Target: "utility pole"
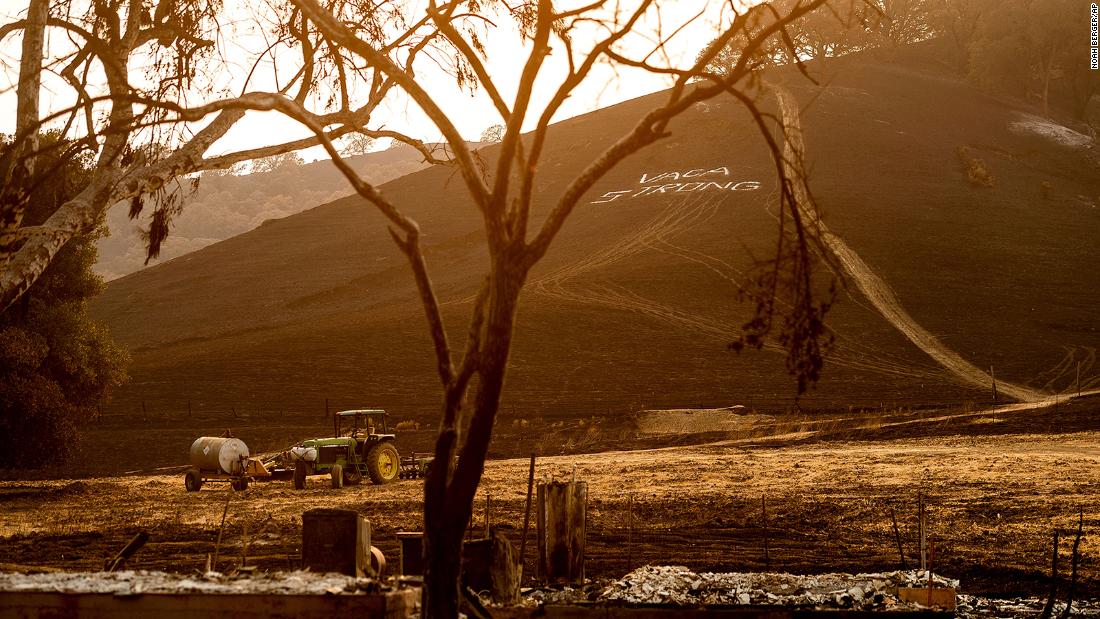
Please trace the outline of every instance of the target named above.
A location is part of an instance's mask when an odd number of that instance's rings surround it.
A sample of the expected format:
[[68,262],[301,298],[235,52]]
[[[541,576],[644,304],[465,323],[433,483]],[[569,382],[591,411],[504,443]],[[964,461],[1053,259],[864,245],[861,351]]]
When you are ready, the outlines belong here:
[[997,389],[996,382],[993,364],[990,367],[990,374],[992,382],[992,398],[994,403],[996,403],[998,398],[997,395]]

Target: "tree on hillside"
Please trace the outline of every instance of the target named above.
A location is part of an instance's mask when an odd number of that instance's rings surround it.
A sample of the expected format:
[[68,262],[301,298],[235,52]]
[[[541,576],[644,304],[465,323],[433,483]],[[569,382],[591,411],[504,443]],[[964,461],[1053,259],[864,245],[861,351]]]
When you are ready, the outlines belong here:
[[[787,41],[780,37],[772,38],[756,56],[758,67],[792,64],[797,61],[810,62],[824,73],[828,58],[839,56],[859,48],[865,44],[864,25],[866,8],[865,0],[835,0],[818,10],[812,11],[785,27]],[[744,32],[736,38],[727,42],[708,64],[707,71],[720,74],[738,65],[744,43],[751,34],[767,27],[802,4],[804,0],[774,0],[770,5],[771,10],[756,12],[754,21],[747,24]],[[700,55],[707,51],[704,47]]]
[[[119,197],[131,199],[140,213],[143,201],[181,174],[290,151],[319,142],[355,191],[387,220],[394,243],[408,260],[424,309],[442,393],[434,464],[424,484],[425,578],[423,612],[428,617],[457,617],[461,548],[485,462],[505,382],[519,297],[527,278],[593,185],[629,156],[669,136],[671,120],[699,103],[719,95],[730,95],[747,109],[776,163],[780,242],[771,266],[776,275],[764,284],[773,298],[789,289],[795,304],[777,334],[795,360],[816,350],[806,339],[825,308],[813,295],[815,252],[825,255],[805,214],[813,205],[798,202],[795,192],[801,161],[783,161],[782,138],[764,110],[758,69],[784,46],[788,57],[798,59],[788,27],[823,6],[826,0],[800,0],[784,12],[766,3],[738,12],[695,62],[676,63],[662,52],[681,28],[662,30],[659,0],[559,8],[550,0],[514,3],[461,0],[421,3],[296,0],[270,7],[280,24],[283,70],[294,76],[276,92],[216,95],[180,82],[175,70],[154,94],[135,86],[125,68],[139,42],[155,53],[168,46],[170,58],[189,76],[201,53],[224,39],[211,35],[220,3],[181,5],[163,0],[151,16],[139,14],[142,2],[94,2],[88,26],[101,35],[83,37],[87,58],[102,58],[112,79],[107,92],[111,113],[105,124],[97,124],[92,100],[74,110],[73,123],[85,123],[100,141],[87,141],[98,157],[88,192],[67,203],[77,227]],[[400,140],[417,147],[430,162],[439,152],[375,119],[370,115],[387,95],[402,95],[424,113],[444,137],[446,158],[482,218],[487,252],[487,272],[472,308],[463,346],[453,347],[432,283],[418,223],[347,164],[333,140],[350,131]],[[558,190],[536,189],[551,120],[578,88],[608,64],[666,75],[672,87],[623,134]],[[496,160],[486,162],[472,152],[453,123],[452,90],[436,91],[437,82],[416,80],[418,67],[444,66],[459,86],[483,91],[504,128]],[[209,158],[203,154],[247,110],[276,111],[310,129],[313,138]],[[12,240],[0,287],[5,303],[15,299],[56,254],[49,245],[69,228],[47,225],[47,231]],[[490,73],[483,45],[489,29],[506,24],[518,31],[525,53],[517,85],[507,90]],[[204,120],[209,122],[192,136],[180,137],[167,158],[151,162],[132,154],[138,128],[154,122],[161,131]],[[16,178],[35,150],[32,137],[40,115],[24,111],[8,174]],[[28,71],[40,69],[44,54],[31,48],[19,92],[39,89]],[[719,72],[706,69],[731,40],[737,60]],[[535,83],[556,79],[548,99],[534,96]],[[19,26],[31,40],[44,20],[27,19]],[[767,315],[775,305],[762,296],[756,310]],[[21,205],[17,191],[3,205]],[[562,59],[551,72],[547,58]],[[51,65],[68,68],[72,57]],[[46,0],[32,0],[31,12]]]
[[235,176],[242,173],[245,167],[242,163],[238,163],[225,168],[220,168],[208,170],[202,172],[202,178],[222,178],[230,176]]
[[930,18],[935,31],[949,40],[954,63],[958,71],[965,75],[969,70],[971,48],[979,25],[987,10],[997,10],[988,0],[940,0],[939,4],[934,6]]
[[340,150],[342,155],[348,157],[367,154],[371,151],[375,142],[374,138],[358,133],[353,133],[345,137],[342,141],[342,146]]
[[264,173],[271,172],[285,168],[290,167],[300,166],[304,164],[303,158],[296,152],[290,152],[270,156],[254,160],[252,163],[251,173]]
[[[64,463],[74,452],[81,427],[96,417],[98,404],[125,379],[126,354],[112,341],[106,330],[88,317],[86,301],[100,291],[104,282],[91,271],[96,258],[96,232],[73,238],[61,249],[44,273],[17,302],[0,313],[0,468],[33,468]],[[29,225],[39,225],[86,182],[91,161],[86,157],[65,158],[73,152],[56,143],[55,155],[39,161],[56,169],[53,183],[37,186],[30,194],[24,218]],[[56,142],[56,135],[46,135],[42,142]]]
[[872,46],[897,48],[930,38],[934,33],[933,17],[935,0],[866,0],[867,8],[863,11],[864,15],[863,19],[873,39],[877,39]]
[[1071,50],[1081,54],[1081,47],[1071,45],[1077,39],[1084,39],[1079,27],[1087,13],[1087,3],[1083,0],[1012,0],[998,3],[984,12],[971,43],[969,71],[972,78],[983,86],[1036,97],[1039,101],[1044,115],[1049,115],[1051,86],[1053,80],[1074,65],[1087,67],[1087,57],[1070,55]]
[[501,124],[495,124],[485,129],[481,135],[479,141],[483,143],[492,143],[499,142],[502,140],[504,133],[504,126]]

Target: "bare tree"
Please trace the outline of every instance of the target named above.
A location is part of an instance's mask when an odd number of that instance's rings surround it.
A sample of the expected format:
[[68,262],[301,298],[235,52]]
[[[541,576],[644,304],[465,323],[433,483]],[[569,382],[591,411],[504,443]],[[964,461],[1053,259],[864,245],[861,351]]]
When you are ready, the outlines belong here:
[[[98,0],[89,17],[107,38],[79,35],[85,63],[97,57],[113,76],[107,96],[111,113],[106,125],[96,125],[93,113],[86,118],[100,159],[97,180],[41,231],[35,231],[5,252],[0,289],[4,305],[20,294],[69,235],[88,226],[108,205],[120,199],[143,200],[180,175],[321,143],[355,191],[387,219],[394,242],[409,261],[426,317],[442,391],[441,416],[433,466],[424,484],[425,576],[423,611],[429,617],[456,617],[462,541],[482,474],[505,381],[519,296],[529,272],[541,260],[589,188],[627,157],[669,136],[669,121],[700,102],[721,95],[731,95],[749,111],[775,160],[782,214],[779,246],[759,289],[755,337],[770,332],[776,297],[789,290],[793,304],[779,334],[794,358],[814,349],[805,345],[826,306],[813,301],[812,270],[816,245],[813,220],[794,190],[802,162],[785,160],[773,117],[761,109],[764,96],[758,70],[779,47],[797,62],[800,57],[787,27],[825,5],[826,0],[798,0],[777,8],[766,3],[745,10],[732,0],[724,5],[729,23],[695,60],[677,64],[667,52],[668,41],[683,30],[649,26],[648,37],[636,36],[663,9],[660,0],[613,3],[601,0],[563,10],[548,0],[515,3],[431,0],[418,12],[420,3],[292,0],[277,8],[279,44],[299,56],[297,73],[277,91],[250,91],[189,106],[177,84],[150,92],[132,85],[124,69],[139,43],[155,46],[184,44],[174,55],[178,67],[217,38],[210,35],[216,25],[200,4],[190,19],[167,19],[161,13],[176,15],[177,3],[163,0],[149,17],[138,0]],[[421,246],[419,224],[345,162],[333,139],[353,130],[373,138],[387,137],[413,144],[427,159],[452,164],[481,216],[488,248],[488,267],[459,347],[450,341]],[[552,119],[570,96],[605,65],[666,75],[671,85],[660,103],[639,116],[635,125],[591,161],[552,198],[547,213],[531,223],[536,182]],[[446,68],[460,84],[485,92],[504,126],[495,161],[485,162],[471,152],[444,105],[446,100],[418,78],[413,61],[423,56]],[[248,110],[276,111],[310,129],[312,138],[215,157],[203,155]],[[427,116],[444,137],[442,153],[394,129],[370,128],[372,113],[390,91],[404,95]],[[508,22],[523,36],[527,53],[516,88],[507,93],[490,73],[483,43],[487,29]],[[135,157],[129,141],[141,126],[179,127],[212,117],[208,124],[154,162]],[[565,70],[544,102],[536,104],[535,85],[552,51]],[[731,41],[736,41],[736,59],[718,73],[706,69]],[[5,169],[28,159],[13,147]],[[71,111],[74,119],[97,103],[90,98]],[[15,140],[27,149],[33,130],[23,129]],[[15,27],[30,33],[38,26],[28,18]],[[29,77],[20,80],[20,89],[36,90]],[[77,28],[58,16],[58,28]],[[28,112],[27,128],[41,120]],[[639,52],[637,39],[650,41]]]
[[[428,90],[376,48],[349,31],[346,16],[330,12],[314,0],[292,0],[326,37],[397,83],[433,121],[445,137],[466,188],[482,217],[488,245],[489,268],[473,308],[463,349],[457,354],[448,337],[420,244],[420,227],[376,189],[361,180],[327,143],[330,154],[359,194],[389,218],[393,239],[409,261],[417,283],[435,350],[437,370],[443,391],[441,422],[435,448],[435,463],[425,483],[425,580],[423,608],[428,617],[456,617],[462,541],[483,469],[504,384],[519,295],[530,269],[543,257],[568,218],[593,184],[628,156],[667,136],[669,121],[700,101],[728,92],[752,111],[776,159],[785,214],[796,240],[779,254],[798,254],[804,265],[809,265],[813,234],[799,212],[780,150],[756,101],[754,68],[772,40],[789,40],[784,28],[824,4],[824,0],[801,1],[745,37],[748,23],[759,24],[759,11],[777,12],[766,4],[739,14],[692,64],[683,67],[659,61],[666,39],[658,36],[653,47],[640,56],[628,54],[619,43],[639,26],[648,11],[660,9],[656,0],[641,0],[622,14],[599,2],[573,10],[559,11],[547,0],[507,8],[527,39],[529,51],[515,94],[507,99],[487,69],[477,37],[452,26],[461,3],[429,3],[428,13],[444,37],[457,49],[470,75],[491,99],[504,127],[495,166],[479,167],[443,107]],[[542,225],[530,226],[533,191],[552,116],[601,61],[669,75],[674,81],[663,102],[642,115],[633,128],[591,161],[557,196]],[[533,105],[533,87],[551,50],[565,55],[569,72],[545,105]],[[738,62],[721,74],[708,73],[704,67],[735,37],[744,37]],[[577,30],[590,23],[599,23],[601,35],[589,46],[580,46]],[[462,412],[474,376],[473,406],[467,423]],[[284,112],[309,123],[308,116],[289,104]],[[521,139],[521,128],[533,119],[535,129]],[[808,270],[797,274],[798,286],[808,283]],[[324,127],[311,124],[319,137]]]

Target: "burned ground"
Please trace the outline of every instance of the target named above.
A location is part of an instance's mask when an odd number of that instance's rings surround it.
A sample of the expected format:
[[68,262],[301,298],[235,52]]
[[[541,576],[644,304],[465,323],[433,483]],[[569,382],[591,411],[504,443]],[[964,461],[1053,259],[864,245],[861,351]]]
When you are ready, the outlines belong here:
[[[1095,564],[1097,515],[1089,509],[1100,501],[1100,431],[1095,398],[1068,405],[1008,413],[964,411],[852,411],[810,418],[792,414],[759,419],[719,440],[697,445],[539,457],[536,479],[576,477],[589,483],[587,576],[611,579],[645,563],[685,565],[696,570],[781,571],[803,573],[883,571],[900,567],[891,518],[896,516],[909,567],[917,561],[915,515],[918,492],[928,501],[937,572],[961,579],[965,591],[998,594],[1046,592],[1050,538],[1056,529],[1067,535],[1075,528],[1078,509],[1085,509],[1081,578],[1083,595],[1100,596],[1100,575]],[[329,489],[326,478],[312,478],[305,492],[293,490],[289,481],[255,483],[244,494],[211,484],[198,493],[185,493],[181,474],[139,475],[0,483],[0,532],[4,570],[94,570],[140,529],[153,536],[130,567],[188,573],[200,568],[215,550],[223,509],[229,515],[219,552],[222,570],[239,564],[247,542],[247,563],[272,571],[297,567],[302,512],[313,507],[341,507],[361,511],[372,523],[374,543],[393,559],[397,555],[396,531],[420,529],[422,481],[407,480],[390,485]],[[486,496],[490,502],[490,521],[517,542],[521,536],[528,461],[510,452],[488,464],[473,527],[484,530]],[[555,427],[562,451],[589,429],[574,422],[571,433]],[[522,432],[503,429],[497,439],[517,452],[529,445],[509,440]],[[710,434],[681,435],[676,441],[714,439]],[[661,435],[649,435],[640,444],[659,445]],[[532,570],[533,546],[528,547],[528,564]],[[767,510],[766,534],[761,503]]]
[[[1098,381],[1094,350],[1100,347],[1094,309],[1100,302],[1094,266],[1099,263],[1100,181],[1093,151],[1014,129],[1030,110],[1025,103],[995,100],[922,58],[884,62],[858,56],[842,59],[820,87],[782,70],[772,75],[799,99],[812,190],[830,227],[890,286],[913,319],[974,365],[1011,381],[1054,391],[1075,384],[1078,361],[1085,386]],[[717,100],[691,110],[671,126],[672,136],[627,161],[595,186],[529,280],[520,308],[501,422],[620,415],[646,408],[710,407],[740,404],[768,412],[793,406],[794,386],[775,350],[735,354],[727,350],[752,308],[737,293],[749,279],[753,256],[769,256],[775,242],[774,166],[744,111],[733,100]],[[180,417],[188,410],[231,420],[231,409],[278,423],[278,415],[320,417],[327,397],[335,406],[382,406],[401,418],[434,423],[439,398],[430,345],[409,268],[388,237],[383,219],[355,197],[306,211],[112,283],[92,309],[133,353],[132,381],[104,409],[105,415]],[[953,406],[988,400],[987,390],[960,383],[889,325],[850,284],[826,319],[838,339],[819,386],[799,402],[806,408]],[[455,342],[463,340],[469,308],[486,264],[479,216],[452,170],[440,165],[386,184],[382,190],[423,225],[426,256]],[[536,209],[541,214],[584,162],[629,128],[659,93],[562,122],[554,127],[540,170]],[[995,181],[988,187],[969,183],[958,149],[988,166]],[[762,94],[764,107],[774,112],[772,97]]]

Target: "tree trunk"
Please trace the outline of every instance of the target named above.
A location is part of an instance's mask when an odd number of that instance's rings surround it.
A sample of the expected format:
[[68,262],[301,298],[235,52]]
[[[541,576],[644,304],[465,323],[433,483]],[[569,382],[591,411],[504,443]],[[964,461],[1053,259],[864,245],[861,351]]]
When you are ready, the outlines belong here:
[[457,537],[451,533],[447,514],[434,517],[435,522],[445,526],[431,526],[427,524],[432,520],[426,505],[425,512],[426,529],[424,540],[424,581],[422,591],[422,616],[428,618],[458,618],[459,583],[464,527],[459,528]]
[[39,106],[45,35],[49,4],[48,0],[31,0],[23,33],[19,79],[17,90],[16,124],[11,153],[0,172],[0,232],[0,266],[6,264],[18,243],[18,231],[21,225],[28,197],[27,192],[34,173],[34,156],[38,146]]
[[[489,301],[478,367],[479,381],[473,414],[457,465],[451,466],[458,437],[457,428],[442,427],[436,443],[436,458],[425,481],[424,538],[425,568],[422,604],[423,616],[432,619],[450,619],[458,616],[459,584],[463,535],[473,511],[473,502],[480,481],[505,378],[519,293],[526,275],[517,256],[506,250],[496,250],[491,275]],[[461,406],[461,394],[448,394],[444,407]]]

